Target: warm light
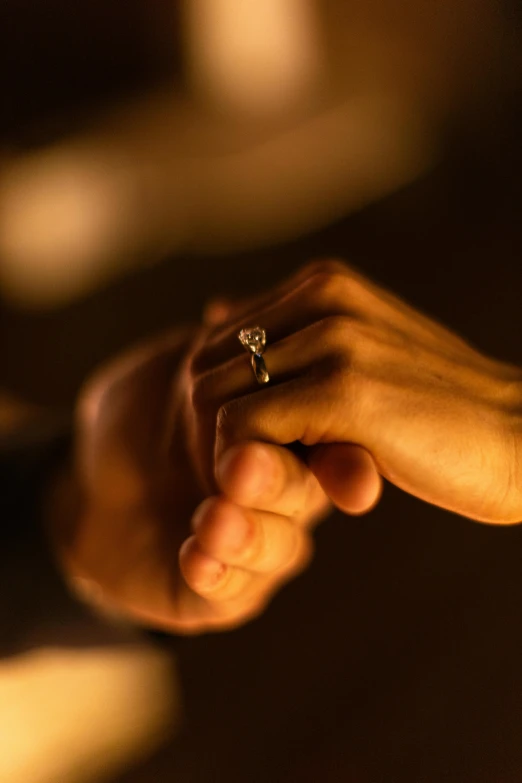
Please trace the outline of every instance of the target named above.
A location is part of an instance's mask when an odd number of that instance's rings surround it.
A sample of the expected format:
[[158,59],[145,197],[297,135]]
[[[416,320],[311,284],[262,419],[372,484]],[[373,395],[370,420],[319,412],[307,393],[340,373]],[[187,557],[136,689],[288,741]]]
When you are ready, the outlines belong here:
[[317,26],[310,0],[199,0],[190,0],[186,4],[187,32],[187,47],[189,64],[196,86],[219,104],[260,115],[293,108],[310,95],[316,85],[321,66],[321,58]]
[[16,161],[2,173],[0,196],[0,278],[8,290],[30,292],[33,288],[37,299],[60,299],[91,287],[91,278],[98,280],[106,258],[110,258],[115,236],[126,230],[121,220],[127,217],[132,190],[126,177],[112,161],[107,171],[99,159],[86,157],[57,148]]
[[175,709],[178,699],[172,673],[172,664],[167,655],[142,644],[131,646],[62,650],[44,649],[3,661],[0,665],[0,780],[6,783],[86,783],[112,780],[115,774],[154,750],[165,733],[178,720]]

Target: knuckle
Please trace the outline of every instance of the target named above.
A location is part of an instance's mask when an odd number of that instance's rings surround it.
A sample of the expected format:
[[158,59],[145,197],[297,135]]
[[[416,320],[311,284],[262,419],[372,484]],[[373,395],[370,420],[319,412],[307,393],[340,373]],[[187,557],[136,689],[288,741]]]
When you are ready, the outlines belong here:
[[335,349],[342,348],[344,352],[349,349],[354,341],[355,325],[356,323],[354,318],[346,315],[335,315],[326,317],[320,320],[317,325],[319,333],[319,337],[323,344],[331,349]]
[[325,271],[318,271],[308,279],[308,285],[314,297],[315,301],[327,306],[335,307],[336,309],[345,304],[345,295],[348,279],[344,273]]
[[343,293],[352,308],[367,301],[368,297],[368,289],[363,280],[362,280],[352,274],[345,277],[344,288]]
[[306,283],[310,288],[316,302],[340,312],[352,312],[356,309],[367,304],[370,290],[365,280],[359,276],[348,267],[337,262],[328,262],[328,264],[319,266],[312,270],[307,278]]
[[346,275],[349,268],[344,262],[339,259],[321,258],[323,259],[315,259],[308,264],[305,269],[310,275],[321,274],[321,273],[333,275]]

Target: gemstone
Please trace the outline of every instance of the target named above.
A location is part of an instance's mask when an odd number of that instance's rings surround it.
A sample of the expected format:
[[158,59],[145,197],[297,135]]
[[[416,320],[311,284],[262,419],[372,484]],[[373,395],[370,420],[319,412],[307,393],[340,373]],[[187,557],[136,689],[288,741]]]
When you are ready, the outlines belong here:
[[245,348],[253,353],[261,354],[265,348],[266,342],[266,335],[265,330],[257,326],[255,327],[243,329],[239,332],[238,337],[240,341]]

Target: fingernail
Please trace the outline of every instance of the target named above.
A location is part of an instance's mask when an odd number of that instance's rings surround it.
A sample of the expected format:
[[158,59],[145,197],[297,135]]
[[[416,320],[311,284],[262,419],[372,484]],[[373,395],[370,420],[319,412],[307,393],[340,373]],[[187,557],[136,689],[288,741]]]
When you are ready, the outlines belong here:
[[203,589],[212,589],[220,582],[226,571],[226,565],[211,558],[205,558],[205,560],[201,562],[199,567],[201,571],[200,578],[198,581],[199,586]]

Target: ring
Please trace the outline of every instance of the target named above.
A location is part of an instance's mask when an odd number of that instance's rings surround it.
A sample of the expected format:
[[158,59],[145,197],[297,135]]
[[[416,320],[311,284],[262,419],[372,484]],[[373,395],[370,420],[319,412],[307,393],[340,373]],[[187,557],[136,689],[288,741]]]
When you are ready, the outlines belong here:
[[269,382],[270,378],[265,362],[262,355],[265,349],[266,343],[266,334],[265,330],[258,326],[254,327],[242,329],[238,335],[238,339],[244,347],[251,355],[251,365],[258,384],[265,384]]

